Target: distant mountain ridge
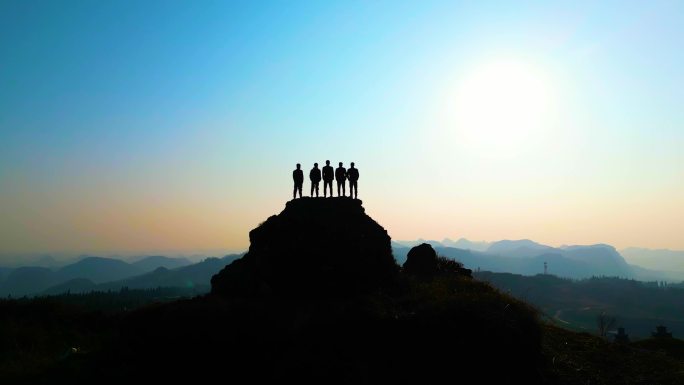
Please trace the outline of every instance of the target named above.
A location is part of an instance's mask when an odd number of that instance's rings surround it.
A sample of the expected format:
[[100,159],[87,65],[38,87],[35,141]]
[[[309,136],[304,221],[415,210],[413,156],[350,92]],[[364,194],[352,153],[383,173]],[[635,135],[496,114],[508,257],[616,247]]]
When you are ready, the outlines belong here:
[[116,291],[123,288],[134,289],[151,289],[161,287],[197,288],[209,292],[211,278],[228,264],[240,257],[242,254],[232,254],[220,258],[210,257],[200,262],[171,269],[161,266],[150,272],[140,275],[119,280],[96,284],[89,280],[80,278],[68,281],[44,290],[41,294],[54,295],[69,292],[73,294],[94,291]]
[[[544,263],[546,262],[548,272],[559,276],[577,279],[603,275],[630,278],[647,281],[657,280],[680,281],[684,279],[684,273],[678,274],[666,270],[662,271],[644,267],[630,265],[614,247],[606,244],[586,245],[565,245],[558,248],[538,243],[528,239],[516,240],[504,240],[493,242],[471,242],[461,238],[459,241],[451,243],[447,241],[428,241],[440,254],[457,260],[463,263],[465,267],[475,270],[479,269],[497,272],[506,272],[527,275],[532,275],[544,272]],[[408,249],[407,245],[416,244],[421,240],[393,242],[393,250],[395,257],[400,263],[405,260]],[[446,245],[457,243],[465,247],[451,247]],[[469,248],[473,244],[476,248]]]
[[151,271],[159,267],[163,267],[167,269],[172,269],[192,264],[192,262],[186,258],[178,257],[180,258],[174,258],[163,256],[148,256],[130,263],[139,268],[147,271]]
[[549,253],[558,250],[558,249],[549,246],[543,245],[527,239],[521,240],[503,240],[492,243],[486,250],[488,254],[508,256],[509,257],[533,257],[545,253]]
[[634,264],[650,269],[671,271],[684,272],[684,250],[655,249],[639,248],[632,247],[621,250],[619,254],[623,255],[628,262]]
[[59,283],[55,273],[51,269],[43,267],[21,267],[11,270],[2,282],[0,282],[0,296],[22,296],[37,293]]
[[423,243],[426,243],[434,247],[450,247],[480,251],[485,251],[493,242],[481,241],[471,241],[464,238],[460,238],[455,241],[449,238],[445,238],[441,241],[433,240],[427,240],[420,238],[416,240],[392,240],[393,246],[410,248]]
[[40,294],[46,290],[71,282],[64,287],[70,287],[74,286],[83,287],[83,280],[89,281],[94,285],[112,281],[116,281],[147,273],[160,267],[171,268],[176,268],[188,265],[190,261],[184,258],[172,258],[160,256],[145,257],[134,263],[130,263],[119,259],[89,256],[83,256],[78,261],[54,270],[46,267],[29,266],[10,269],[2,269],[0,277],[0,296],[19,296]]
[[441,243],[446,247],[452,247],[456,248],[467,249],[477,251],[484,251],[488,249],[492,243],[484,241],[471,241],[467,239],[463,238],[459,238],[457,241],[453,241],[449,238],[445,238]]
[[99,257],[87,257],[75,263],[66,266],[60,269],[55,272],[57,276],[55,279],[62,282],[77,278],[86,278],[96,283],[100,283],[112,280],[116,280],[142,273],[144,271],[142,268],[118,259]]
[[118,281],[110,282],[98,286],[97,290],[118,290],[119,288],[126,287],[130,289],[146,289],[160,287],[189,287],[206,286],[208,291],[212,276],[218,273],[221,269],[241,256],[241,254],[233,254],[220,258],[208,258],[201,262],[172,269],[160,267],[153,271],[142,275]]
[[[684,280],[684,251],[631,248],[618,252],[614,247],[605,244],[589,245],[566,245],[558,247],[547,246],[527,239],[490,242],[473,242],[461,237],[456,241],[446,238],[442,240],[391,241],[393,254],[398,263],[403,263],[411,246],[423,243],[431,244],[439,254],[462,262],[468,269],[529,275],[542,273],[546,261],[548,273],[560,276],[578,279],[601,275],[631,278],[643,281],[659,281],[680,282]],[[0,267],[0,296],[14,296],[52,294],[69,291],[74,293],[95,290],[117,290],[123,287],[143,289],[161,287],[192,287],[198,285],[209,285],[210,277],[240,255],[230,255],[223,258],[209,258],[194,264],[186,258],[172,258],[164,256],[150,256],[124,260],[83,255],[77,262],[58,268],[31,266],[12,268]],[[48,264],[54,259],[45,256],[42,261]]]

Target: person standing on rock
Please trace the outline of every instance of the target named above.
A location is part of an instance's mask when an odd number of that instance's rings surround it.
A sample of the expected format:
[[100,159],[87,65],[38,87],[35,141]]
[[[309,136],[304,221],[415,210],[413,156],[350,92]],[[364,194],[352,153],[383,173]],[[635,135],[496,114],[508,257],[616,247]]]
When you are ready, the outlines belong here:
[[[339,162],[339,166],[335,171],[335,178],[337,182],[337,190],[338,196],[346,196],[345,192],[346,178],[347,174],[346,170],[343,166],[343,162]],[[343,193],[340,195],[340,189]]]
[[296,169],[293,172],[294,187],[293,194],[293,199],[295,199],[297,194],[298,191],[300,199],[302,196],[302,188],[304,179],[304,175],[302,169],[301,171],[301,166],[299,163],[296,165]]
[[331,197],[333,196],[332,181],[334,178],[333,166],[330,166],[330,161],[326,159],[326,166],[323,167],[322,172],[322,176],[324,184],[324,197],[326,197],[328,188],[329,186],[330,196]]
[[317,197],[319,196],[319,183],[321,179],[321,171],[318,167],[318,163],[314,163],[314,167],[312,168],[310,172],[311,190],[311,197],[315,196],[314,195],[314,189]]
[[357,199],[358,195],[358,189],[357,182],[359,178],[359,174],[358,169],[355,168],[355,163],[351,162],[350,168],[347,171],[347,177],[349,181],[350,189],[350,197]]

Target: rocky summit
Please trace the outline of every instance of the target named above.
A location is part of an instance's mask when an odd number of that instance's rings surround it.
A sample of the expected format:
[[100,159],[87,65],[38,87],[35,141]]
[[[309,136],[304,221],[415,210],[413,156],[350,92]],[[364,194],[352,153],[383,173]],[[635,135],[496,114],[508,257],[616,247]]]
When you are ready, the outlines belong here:
[[289,201],[282,212],[269,218],[249,233],[250,245],[248,253],[242,258],[225,267],[221,272],[212,278],[212,294],[228,297],[281,296],[312,297],[343,297],[354,296],[378,289],[392,281],[398,272],[398,267],[392,255],[390,238],[386,230],[366,214],[361,201],[345,197],[335,198],[303,198]]

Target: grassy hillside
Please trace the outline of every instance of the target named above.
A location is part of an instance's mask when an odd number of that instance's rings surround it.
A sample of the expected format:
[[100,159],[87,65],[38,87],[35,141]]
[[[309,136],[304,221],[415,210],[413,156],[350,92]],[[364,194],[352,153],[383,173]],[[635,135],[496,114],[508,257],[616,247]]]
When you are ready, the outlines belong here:
[[684,289],[659,284],[655,282],[641,282],[633,280],[608,277],[597,277],[581,280],[562,279],[552,275],[527,276],[505,273],[480,272],[475,274],[477,278],[488,282],[503,291],[532,304],[538,308],[546,315],[556,320],[559,324],[572,329],[596,332],[596,316],[603,311],[617,319],[617,326],[624,326],[632,337],[643,338],[648,337],[658,324],[664,324],[677,336],[684,336]]
[[565,385],[586,384],[606,385],[627,384],[633,385],[644,384],[684,384],[684,361],[681,356],[664,352],[656,348],[642,346],[638,344],[624,345],[615,344],[590,334],[573,332],[551,325],[545,325],[543,329],[543,353],[545,361],[544,376],[549,383]]

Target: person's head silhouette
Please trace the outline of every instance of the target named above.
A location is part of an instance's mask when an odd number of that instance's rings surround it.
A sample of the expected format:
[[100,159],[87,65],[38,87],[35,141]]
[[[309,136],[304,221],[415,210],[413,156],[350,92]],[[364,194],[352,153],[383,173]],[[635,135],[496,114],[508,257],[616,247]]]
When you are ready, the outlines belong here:
[[318,163],[314,163],[314,167],[317,168],[318,167]]
[[339,167],[342,167],[343,166],[343,162],[339,162]]
[[326,160],[326,165],[329,166],[330,165],[330,161],[328,160]]
[[351,162],[351,168],[354,168],[355,163],[353,162]]
[[298,162],[296,165],[297,170],[298,168],[299,170],[301,166]]

